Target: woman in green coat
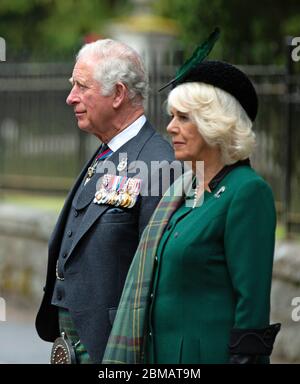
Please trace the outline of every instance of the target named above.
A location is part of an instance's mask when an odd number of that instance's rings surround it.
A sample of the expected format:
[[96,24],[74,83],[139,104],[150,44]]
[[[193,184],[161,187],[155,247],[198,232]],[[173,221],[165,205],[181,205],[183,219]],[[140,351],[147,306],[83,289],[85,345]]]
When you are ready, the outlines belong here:
[[[255,89],[246,75],[234,66],[220,61],[206,61],[199,64],[179,80],[173,82],[174,87],[168,97],[168,111],[172,118],[167,130],[172,140],[176,158],[189,163],[192,171],[176,181],[170,191],[162,199],[144,233],[130,270],[103,362],[108,363],[251,363],[267,363],[276,335],[280,328],[279,324],[270,325],[270,296],[276,220],[273,195],[269,186],[251,167],[249,159],[255,145],[255,135],[251,128],[256,116],[258,105]],[[187,181],[189,174],[194,176]]]

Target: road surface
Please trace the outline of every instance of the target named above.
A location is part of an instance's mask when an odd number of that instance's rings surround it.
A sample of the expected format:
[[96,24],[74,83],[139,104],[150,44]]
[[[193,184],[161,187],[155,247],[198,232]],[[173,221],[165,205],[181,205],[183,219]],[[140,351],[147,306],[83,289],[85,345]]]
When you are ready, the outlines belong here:
[[35,308],[28,309],[28,308],[14,306],[14,307],[6,307],[6,321],[0,321],[0,364],[48,364],[49,360],[50,352],[52,345],[41,340],[36,333],[34,324],[36,311]]

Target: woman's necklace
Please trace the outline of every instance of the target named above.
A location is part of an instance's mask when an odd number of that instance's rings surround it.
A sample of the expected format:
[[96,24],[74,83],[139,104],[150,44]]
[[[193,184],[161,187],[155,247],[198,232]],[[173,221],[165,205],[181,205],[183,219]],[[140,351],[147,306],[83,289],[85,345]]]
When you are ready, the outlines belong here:
[[195,208],[198,202],[198,197],[199,189],[201,184],[198,184],[195,189],[194,194],[193,204],[193,208]]
[[202,181],[200,183],[196,185],[194,192],[193,206],[192,207],[194,208],[199,206],[202,205],[203,199],[202,199],[204,195],[205,190],[208,190],[210,193],[210,189],[207,187],[206,189],[205,186]]

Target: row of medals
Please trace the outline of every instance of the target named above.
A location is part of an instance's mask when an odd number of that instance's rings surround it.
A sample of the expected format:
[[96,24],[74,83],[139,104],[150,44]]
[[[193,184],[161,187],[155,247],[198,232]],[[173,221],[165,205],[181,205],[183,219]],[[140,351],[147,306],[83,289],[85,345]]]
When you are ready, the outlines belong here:
[[[124,176],[106,175],[103,178],[103,182],[101,186],[99,191],[96,192],[95,196],[94,203],[101,204],[107,204],[112,205],[117,207],[119,206],[125,208],[132,208],[135,204],[137,200],[138,195],[140,191],[141,184],[141,180],[136,178],[128,178]],[[125,185],[120,188],[116,187],[123,184]]]

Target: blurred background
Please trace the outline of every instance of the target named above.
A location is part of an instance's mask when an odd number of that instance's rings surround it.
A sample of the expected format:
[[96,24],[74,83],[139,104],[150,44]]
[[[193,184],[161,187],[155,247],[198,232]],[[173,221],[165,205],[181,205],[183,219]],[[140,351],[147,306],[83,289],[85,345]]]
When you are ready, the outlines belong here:
[[47,256],[47,242],[67,193],[79,171],[98,144],[97,138],[85,134],[77,128],[72,110],[64,103],[70,89],[69,81],[76,53],[83,44],[102,38],[113,38],[126,42],[142,54],[149,72],[150,91],[146,106],[147,115],[154,126],[165,135],[168,121],[164,108],[167,90],[158,94],[158,88],[172,78],[179,66],[216,26],[221,27],[221,37],[209,58],[228,61],[240,67],[251,77],[259,95],[260,109],[254,128],[257,136],[257,147],[251,162],[271,185],[274,192],[278,217],[272,298],[272,320],[281,322],[283,327],[276,342],[273,357],[275,363],[300,363],[300,357],[300,76],[300,28],[300,0],[263,0],[257,1],[217,0],[0,0],[0,38],[5,41],[5,61],[0,61],[0,296],[5,300],[0,307],[0,363],[47,363],[51,345],[39,340],[34,331],[34,319],[41,297],[45,277]]

